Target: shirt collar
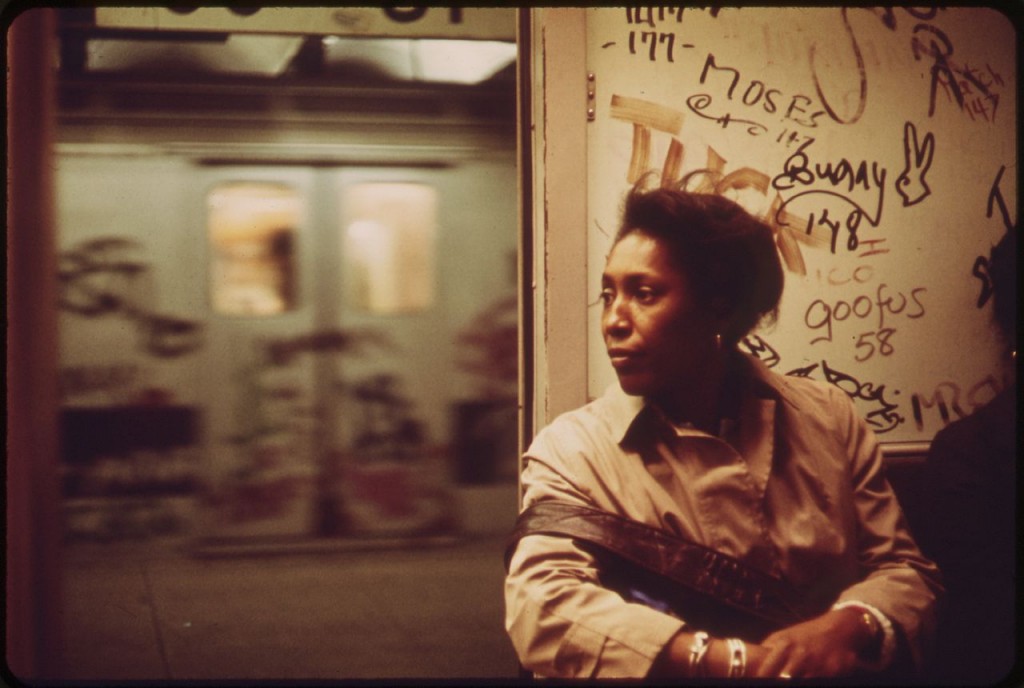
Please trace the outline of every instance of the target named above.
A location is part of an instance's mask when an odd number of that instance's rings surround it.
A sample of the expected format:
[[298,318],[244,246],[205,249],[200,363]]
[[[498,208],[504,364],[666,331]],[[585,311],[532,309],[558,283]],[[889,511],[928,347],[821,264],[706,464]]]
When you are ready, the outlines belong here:
[[621,444],[629,430],[648,407],[642,397],[629,395],[624,392],[617,381],[608,387],[603,396],[609,407],[608,421],[611,429],[612,435],[616,442]]
[[[603,397],[609,405],[610,416],[608,420],[614,438],[621,444],[626,438],[632,428],[648,418],[658,418],[661,414],[641,397],[626,394],[617,382],[609,386]],[[797,408],[796,399],[785,377],[772,372],[763,362],[747,354],[739,353],[741,365],[749,384],[745,386],[744,394],[752,394],[759,397],[780,399]]]

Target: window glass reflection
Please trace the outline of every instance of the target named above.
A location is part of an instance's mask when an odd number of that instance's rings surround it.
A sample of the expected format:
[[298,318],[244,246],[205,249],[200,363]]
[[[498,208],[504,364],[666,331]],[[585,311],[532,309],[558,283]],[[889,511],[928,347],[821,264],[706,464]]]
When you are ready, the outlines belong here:
[[425,184],[402,183],[364,183],[350,186],[344,191],[342,204],[343,252],[348,280],[348,300],[351,307],[362,311],[379,314],[409,313],[428,309],[434,301],[437,194],[434,188]]
[[297,309],[296,276],[297,228],[300,224],[302,213],[302,199],[297,190],[283,184],[252,182],[239,182],[219,185],[210,192],[207,199],[207,223],[212,256],[210,268],[212,307],[219,314],[234,316],[271,316]]

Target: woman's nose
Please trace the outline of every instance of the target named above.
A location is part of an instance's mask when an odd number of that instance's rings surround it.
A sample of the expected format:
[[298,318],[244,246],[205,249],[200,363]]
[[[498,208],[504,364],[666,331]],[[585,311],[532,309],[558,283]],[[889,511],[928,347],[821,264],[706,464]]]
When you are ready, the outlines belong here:
[[605,335],[613,337],[620,337],[628,335],[631,329],[631,321],[629,316],[628,309],[622,301],[616,299],[607,308],[604,314],[602,323]]

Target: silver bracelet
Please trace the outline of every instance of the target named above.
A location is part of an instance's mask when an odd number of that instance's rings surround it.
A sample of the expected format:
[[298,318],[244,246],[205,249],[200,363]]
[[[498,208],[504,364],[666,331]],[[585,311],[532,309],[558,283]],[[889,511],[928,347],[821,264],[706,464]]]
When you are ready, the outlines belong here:
[[707,653],[710,643],[710,637],[708,633],[703,631],[699,631],[694,634],[694,639],[689,651],[689,677],[700,677],[705,675],[702,665]]
[[745,676],[747,659],[747,653],[746,646],[743,640],[736,638],[727,638],[727,643],[730,655],[728,673],[728,678],[740,678]]

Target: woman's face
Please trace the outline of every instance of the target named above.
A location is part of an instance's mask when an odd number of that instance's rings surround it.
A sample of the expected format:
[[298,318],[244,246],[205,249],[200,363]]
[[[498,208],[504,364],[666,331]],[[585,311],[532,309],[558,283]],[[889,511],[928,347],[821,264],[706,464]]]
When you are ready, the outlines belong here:
[[699,380],[701,371],[706,370],[717,349],[715,338],[717,327],[712,317],[697,306],[688,279],[672,258],[663,242],[635,229],[613,246],[602,279],[602,331],[608,354],[624,391],[629,394],[655,398],[678,393]]

